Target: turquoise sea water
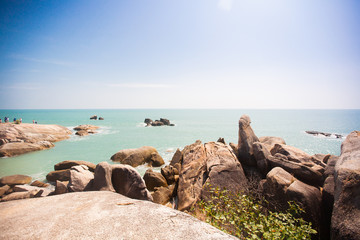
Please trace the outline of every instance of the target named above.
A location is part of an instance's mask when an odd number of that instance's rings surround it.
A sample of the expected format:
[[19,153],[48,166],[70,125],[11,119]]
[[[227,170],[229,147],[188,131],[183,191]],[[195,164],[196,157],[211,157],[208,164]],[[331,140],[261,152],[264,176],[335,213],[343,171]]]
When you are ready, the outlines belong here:
[[[345,136],[354,130],[360,130],[360,110],[166,110],[162,109],[150,110],[101,110],[0,110],[0,117],[22,118],[23,122],[32,123],[33,118],[40,124],[57,124],[71,128],[81,124],[90,124],[100,126],[99,133],[83,137],[72,135],[70,139],[55,143],[55,148],[26,154],[9,158],[0,158],[0,177],[13,174],[27,174],[37,179],[44,180],[47,173],[53,170],[53,166],[57,163],[64,160],[83,160],[98,163],[104,161],[111,163],[110,157],[119,150],[144,146],[153,146],[158,150],[166,162],[170,161],[177,148],[181,148],[194,142],[198,139],[204,142],[215,141],[220,137],[224,137],[227,143],[232,142],[237,143],[238,135],[238,121],[242,114],[248,114],[252,121],[252,126],[257,136],[278,136],[284,138],[287,144],[301,149],[311,154],[319,153],[339,155],[343,139],[316,137],[306,134],[305,130],[314,130],[341,134]],[[168,119],[177,126],[171,127],[144,127],[144,118],[159,119],[160,117]],[[89,120],[90,115],[96,115],[104,117],[104,121]],[[137,168],[142,175],[146,171],[146,166],[141,166]]]

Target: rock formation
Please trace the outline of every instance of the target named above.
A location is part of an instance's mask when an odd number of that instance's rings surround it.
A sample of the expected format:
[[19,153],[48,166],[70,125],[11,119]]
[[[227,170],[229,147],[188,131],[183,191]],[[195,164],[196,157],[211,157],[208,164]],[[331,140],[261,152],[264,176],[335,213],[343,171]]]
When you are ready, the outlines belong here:
[[331,228],[332,239],[360,239],[360,158],[360,131],[355,131],[350,133],[342,144],[341,149],[341,154],[335,166],[334,179],[335,184],[334,193],[334,206],[331,224]]
[[19,124],[8,123],[4,124],[0,124],[0,138],[2,143],[0,146],[0,157],[8,156],[9,157],[26,153],[45,149],[50,148],[54,146],[53,142],[60,141],[69,138],[71,131],[64,127],[57,125],[51,125],[31,124],[23,123]]
[[118,162],[129,165],[133,167],[136,167],[143,164],[147,163],[149,166],[158,167],[164,164],[164,161],[157,151],[154,147],[146,146],[136,149],[129,149],[121,150],[113,155],[111,158],[112,161]]
[[100,128],[98,126],[90,125],[79,125],[79,126],[72,128],[77,131],[75,134],[81,136],[85,136],[90,134],[94,134],[98,132],[94,131]]
[[146,118],[144,121],[144,122],[146,125],[146,127],[151,126],[175,126],[175,125],[170,123],[170,120],[164,118],[160,118],[160,120],[157,120],[153,121],[152,119]]
[[344,137],[340,134],[330,133],[321,132],[317,131],[304,131],[308,134],[317,136],[321,135],[322,136],[328,137],[332,137],[332,136],[336,138],[342,138]]
[[250,125],[251,121],[249,116],[245,115],[242,115],[239,121],[239,128],[238,149],[238,157],[241,163],[245,164],[246,165],[254,167],[256,166],[256,162],[254,158],[252,146],[254,142],[258,142],[259,140],[255,134],[253,130]]

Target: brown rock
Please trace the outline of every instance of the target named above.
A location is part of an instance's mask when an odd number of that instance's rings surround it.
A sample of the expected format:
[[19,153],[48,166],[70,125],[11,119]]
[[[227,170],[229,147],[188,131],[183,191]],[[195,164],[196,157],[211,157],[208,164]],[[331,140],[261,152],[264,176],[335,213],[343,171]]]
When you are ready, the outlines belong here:
[[52,143],[47,141],[40,141],[36,143],[18,142],[11,142],[1,146],[0,149],[0,157],[4,157],[5,156],[10,157],[18,155],[21,155],[30,152],[42,150],[50,148],[56,146]]
[[177,149],[171,160],[170,165],[175,166],[175,164],[180,163],[181,166],[181,164],[183,155],[182,157],[182,155],[181,151],[178,149]]
[[331,233],[332,239],[359,239],[360,233],[360,154],[360,131],[353,131],[345,139],[341,146],[341,154],[335,166],[334,179],[335,184],[334,195],[334,205],[331,223]]
[[5,176],[1,178],[0,179],[0,185],[12,185],[27,184],[31,182],[32,178],[30,176],[22,175],[11,175],[9,176]]
[[165,187],[161,187],[157,188],[157,189],[153,194],[152,192],[153,201],[154,203],[163,204],[161,205],[166,205],[172,198],[174,194],[175,186],[176,185],[172,185]]
[[253,145],[253,147],[254,157],[256,161],[257,167],[263,175],[265,177],[269,170],[269,165],[268,160],[271,155],[264,143],[259,142],[255,142]]
[[120,162],[120,163],[129,165],[135,167],[147,163],[151,166],[158,167],[164,164],[164,161],[155,148],[149,146],[145,146],[137,149],[128,149],[122,150],[113,155],[111,158],[112,161]]
[[230,141],[229,145],[233,151],[236,157],[237,155],[238,157],[238,145],[234,143],[232,143]]
[[164,186],[162,187],[167,187],[168,185],[166,180],[162,174],[157,172],[153,172],[152,169],[148,169],[145,173],[143,178],[145,182],[147,189],[151,191],[154,191],[154,188]]
[[54,193],[55,195],[67,193],[68,191],[68,190],[67,186],[69,182],[68,181],[64,182],[62,182],[57,180],[55,186],[55,191]]
[[256,166],[256,162],[254,158],[252,146],[254,142],[258,142],[259,140],[252,129],[250,125],[251,121],[249,116],[245,115],[244,115],[240,118],[239,122],[239,126],[238,147],[238,157],[241,163],[242,163],[246,165],[255,167]]
[[80,125],[76,127],[75,126],[74,130],[79,131],[83,131],[96,130],[100,128],[98,126],[90,125]]
[[[170,165],[164,166],[166,167],[161,168],[161,173],[164,177],[165,178],[168,185],[170,185],[176,182],[176,178],[177,180],[178,179],[179,171],[174,167]],[[177,175],[177,178],[176,177]]]
[[111,165],[106,162],[100,162],[96,167],[94,174],[94,179],[93,183],[92,190],[97,191],[110,191],[115,192],[111,181],[112,173],[112,169]]
[[56,182],[57,180],[62,181],[69,181],[70,179],[70,169],[66,169],[64,170],[60,170],[49,172],[46,177],[47,181],[52,182]]
[[55,170],[60,170],[69,169],[74,166],[80,165],[84,165],[88,167],[90,171],[94,172],[96,167],[97,166],[93,163],[85,161],[77,160],[68,160],[64,161],[57,163],[54,167]]
[[79,130],[81,131],[77,131],[75,134],[79,136],[85,136],[89,135],[88,131],[84,130]]
[[1,187],[0,188],[0,197],[7,193],[9,191],[10,187],[11,186],[5,185]]
[[153,200],[151,195],[147,189],[144,181],[141,177],[139,173],[132,167],[128,165],[120,164],[112,165],[112,183],[114,188],[116,192],[124,195],[131,198],[142,200],[146,200],[151,201]]
[[38,187],[34,186],[26,185],[15,185],[13,188],[14,192],[24,192],[39,191],[37,192],[42,191],[41,194],[38,195],[38,197],[43,197],[47,196],[52,192],[49,189],[45,188]]
[[68,187],[69,192],[76,192],[83,191],[86,189],[91,189],[92,187],[92,182],[91,182],[94,178],[94,174],[88,170],[88,167],[84,165],[78,165],[80,166],[75,166],[71,167],[70,172],[70,177]]
[[16,200],[29,198],[38,197],[42,194],[43,191],[41,190],[31,190],[33,191],[25,192],[14,192],[2,197],[0,201],[2,202]]
[[29,185],[39,187],[44,187],[44,188],[49,186],[49,184],[47,183],[42,182],[38,180],[36,180]]
[[262,136],[264,137],[260,137],[259,140],[262,144],[264,144],[268,151],[270,152],[272,148],[273,148],[275,144],[279,144],[286,145],[285,140],[279,137],[267,136]]

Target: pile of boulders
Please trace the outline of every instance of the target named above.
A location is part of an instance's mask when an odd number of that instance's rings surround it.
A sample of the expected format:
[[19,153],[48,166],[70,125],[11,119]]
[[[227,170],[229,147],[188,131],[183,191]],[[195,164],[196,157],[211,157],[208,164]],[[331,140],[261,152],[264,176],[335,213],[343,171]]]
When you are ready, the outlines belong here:
[[153,121],[152,119],[146,118],[144,121],[144,122],[146,125],[146,127],[151,126],[175,126],[175,124],[170,123],[170,121],[169,120],[164,118],[160,118],[160,120],[157,120]]
[[84,124],[86,125],[79,125],[79,126],[72,128],[76,131],[78,132],[74,133],[79,136],[85,136],[90,134],[94,134],[98,132],[94,131],[100,128],[98,126],[90,125]]
[[164,160],[163,159],[154,147],[148,146],[144,146],[136,149],[124,149],[119,151],[113,155],[112,154],[111,160],[117,162],[135,167],[140,166],[138,165],[148,164],[148,166],[156,167],[160,167],[164,164]]
[[104,118],[103,117],[99,117],[99,119],[97,115],[92,115],[90,118],[90,120],[104,120]]

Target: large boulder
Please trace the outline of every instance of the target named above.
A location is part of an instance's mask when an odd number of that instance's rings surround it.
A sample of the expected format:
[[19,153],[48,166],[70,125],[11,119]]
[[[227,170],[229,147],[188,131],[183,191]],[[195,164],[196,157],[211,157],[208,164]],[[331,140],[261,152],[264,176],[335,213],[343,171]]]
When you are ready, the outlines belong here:
[[39,197],[40,197],[43,192],[43,190],[34,190],[30,191],[14,192],[13,192],[7,195],[3,196],[0,200],[2,202],[17,200],[30,198]]
[[158,187],[156,191],[152,193],[153,201],[154,203],[163,204],[161,205],[166,205],[172,198],[174,194],[175,186],[176,185],[169,185],[171,186],[163,187]]
[[145,182],[147,189],[151,191],[154,191],[155,188],[163,186],[163,187],[167,187],[168,185],[166,180],[162,174],[158,172],[154,172],[152,169],[148,169],[145,173],[143,178]]
[[94,178],[92,188],[92,190],[97,191],[115,191],[112,184],[111,180],[112,176],[112,168],[110,164],[106,162],[100,162],[96,167],[94,174]]
[[311,221],[317,229],[319,228],[320,220],[321,193],[319,189],[315,187],[311,186],[300,181],[290,174],[290,173],[279,167],[274,167],[267,175],[266,180],[263,186],[263,191],[270,201],[274,201],[278,203],[278,206],[284,207],[287,205],[287,201],[295,201],[301,204],[305,212],[304,217],[307,221]]
[[334,179],[335,183],[334,196],[334,206],[331,224],[331,228],[332,239],[360,239],[360,160],[360,131],[355,131],[350,133],[341,145],[341,154],[335,166]]
[[154,167],[158,167],[164,164],[164,161],[157,151],[154,147],[147,146],[143,146],[143,147],[136,149],[128,149],[122,150],[113,155],[111,158],[112,161],[119,162],[122,164],[126,164],[132,166],[133,168],[146,163],[149,165]]
[[152,197],[150,193],[146,188],[145,182],[141,177],[139,173],[132,167],[128,165],[120,164],[112,165],[112,183],[115,191],[128,197],[136,199],[152,201]]
[[177,149],[170,162],[171,167],[172,166],[174,166],[178,163],[180,163],[181,165],[182,161],[183,156],[181,151],[179,150],[181,149]]
[[259,142],[255,142],[254,144],[253,142],[253,147],[254,157],[256,161],[256,164],[258,169],[262,174],[265,177],[269,170],[269,165],[268,160],[271,155],[264,143]]
[[90,171],[94,172],[96,167],[97,166],[93,163],[85,161],[79,160],[68,160],[60,162],[55,165],[54,166],[54,170],[60,170],[69,169],[74,166],[80,165],[84,165],[88,167]]
[[55,195],[62,194],[69,192],[67,186],[69,182],[68,181],[64,182],[60,181],[57,180],[55,184],[55,189],[54,193]]
[[1,197],[5,194],[10,190],[10,186],[9,185],[5,185],[1,187],[0,188],[0,197]]
[[177,181],[179,177],[179,173],[178,169],[170,165],[164,166],[166,167],[161,168],[161,173],[164,177],[165,178],[168,185],[170,185],[176,182],[178,182]]
[[262,144],[264,144],[268,151],[270,152],[272,148],[273,148],[275,144],[279,144],[286,145],[285,140],[283,138],[270,136],[262,136],[264,137],[260,137],[259,140]]
[[183,151],[183,160],[179,180],[177,193],[178,201],[178,209],[182,211],[184,210],[188,210],[199,200],[208,196],[208,187],[214,187],[225,188],[231,191],[241,191],[245,189],[247,185],[247,181],[242,168],[236,157],[230,147],[224,144],[212,142],[203,144],[199,140],[194,143],[185,147]]
[[71,167],[70,172],[70,177],[68,186],[68,190],[71,192],[77,192],[86,190],[90,190],[92,187],[92,181],[94,178],[94,174],[88,170],[88,167],[84,165],[78,165],[80,166],[75,166]]
[[0,124],[0,139],[4,140],[2,145],[0,147],[0,157],[8,156],[9,157],[26,153],[40,150],[49,148],[54,146],[53,142],[61,141],[70,137],[71,131],[65,127],[57,125],[53,125],[31,124],[24,123],[18,124],[9,123],[7,124]]
[[22,175],[11,175],[9,176],[5,176],[1,178],[0,179],[0,185],[10,185],[10,186],[14,185],[25,184],[29,184],[31,182],[32,178],[30,176]]
[[49,172],[46,177],[47,181],[51,182],[62,181],[69,181],[70,179],[70,169],[63,169],[65,170],[61,170],[53,171]]
[[43,197],[48,196],[51,192],[51,190],[47,188],[38,187],[34,186],[26,185],[16,185],[13,187],[13,191],[16,192],[30,192],[35,190],[36,191],[42,191],[42,193],[38,196]]
[[226,239],[237,239],[208,224],[197,219],[189,215],[161,205],[152,203],[148,201],[142,201],[131,199],[116,193],[105,191],[100,192],[79,192],[65,194],[44,198],[31,199],[0,203],[0,230],[2,239],[50,239],[54,240],[61,239],[156,239],[160,240],[173,239],[186,239],[190,240],[201,239],[217,240]]
[[254,142],[258,142],[259,140],[255,134],[253,130],[250,125],[251,123],[250,117],[246,115],[242,115],[239,121],[238,147],[238,157],[241,163],[242,163],[246,165],[256,167],[256,162],[254,158],[253,151],[253,147],[252,147]]
[[316,170],[301,163],[290,161],[286,156],[276,152],[275,156],[270,156],[268,159],[269,164],[271,168],[278,167],[280,167],[294,175],[295,177],[304,182],[310,185],[315,186],[322,186],[324,181],[322,172]]

